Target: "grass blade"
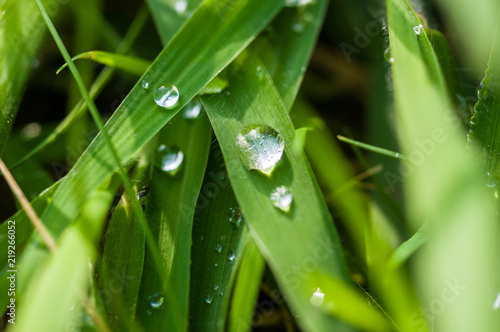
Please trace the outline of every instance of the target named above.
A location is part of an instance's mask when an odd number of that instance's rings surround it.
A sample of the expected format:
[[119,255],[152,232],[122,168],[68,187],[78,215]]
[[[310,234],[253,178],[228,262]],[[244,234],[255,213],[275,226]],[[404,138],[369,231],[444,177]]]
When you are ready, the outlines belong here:
[[[309,260],[313,261],[316,269],[320,268],[343,280],[349,280],[342,255],[334,248],[338,248],[338,239],[329,215],[323,202],[303,151],[296,150],[293,143],[294,129],[286,113],[284,106],[267,76],[261,78],[257,75],[258,67],[262,65],[251,53],[245,53],[235,60],[229,71],[229,93],[224,96],[216,95],[202,99],[221,147],[226,163],[230,180],[252,235],[275,275],[280,286],[293,310],[301,313],[299,321],[305,330],[318,331],[335,327],[350,330],[340,322],[328,318],[309,304],[309,298],[314,291],[299,281],[311,280],[311,272],[292,270],[294,262],[304,263]],[[270,177],[245,169],[238,155],[239,151],[235,143],[236,137],[243,127],[261,123],[271,126],[279,132],[285,143],[285,150],[282,165],[278,167]],[[274,207],[269,197],[274,188],[286,184],[294,196],[292,211],[287,214]],[[319,251],[325,254],[316,258],[314,253]],[[284,240],[276,243],[276,234]],[[302,244],[300,248],[294,245],[298,240]],[[237,84],[245,81],[244,86]]]
[[[147,70],[151,63],[149,61],[130,56],[102,51],[91,51],[83,53],[77,55],[72,58],[73,61],[81,59],[89,59],[101,64],[112,67],[116,69],[120,69],[133,74],[139,75],[143,75],[146,70]],[[68,66],[67,62],[57,70],[56,74],[59,74],[62,70]]]

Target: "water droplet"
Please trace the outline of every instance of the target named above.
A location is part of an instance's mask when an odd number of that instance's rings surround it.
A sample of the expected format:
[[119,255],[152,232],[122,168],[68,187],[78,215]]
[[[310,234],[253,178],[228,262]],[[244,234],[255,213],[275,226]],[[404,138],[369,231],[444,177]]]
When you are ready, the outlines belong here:
[[324,300],[324,293],[322,293],[321,289],[318,287],[316,291],[317,292],[314,292],[310,299],[310,303],[316,306],[320,306],[323,304]]
[[285,5],[285,6],[290,7],[295,7],[304,6],[312,3],[312,0],[286,0]]
[[484,181],[487,187],[492,188],[496,187],[498,183],[498,181],[494,175],[488,172],[488,174],[487,172],[484,178]]
[[207,304],[211,304],[213,299],[212,295],[211,294],[207,294],[205,298],[205,301]]
[[213,264],[215,265],[213,266],[218,267],[218,263],[217,262]]
[[234,224],[238,227],[239,227],[241,222],[243,219],[243,215],[241,209],[238,207],[234,207],[236,208],[230,208],[228,214],[228,216],[229,222]]
[[276,207],[280,209],[285,212],[289,212],[291,205],[293,201],[293,195],[289,189],[285,186],[281,186],[279,187],[278,187],[271,193],[270,198],[274,205]]
[[204,236],[202,236],[199,238],[203,241],[204,240]]
[[216,244],[215,249],[218,253],[221,253],[222,249],[222,246],[220,244]]
[[224,293],[222,292],[218,293],[222,296]]
[[300,33],[304,31],[304,25],[298,22],[294,22],[291,26],[292,30],[297,33]]
[[168,83],[164,85],[157,88],[154,94],[154,99],[157,104],[162,107],[169,109],[175,107],[179,99],[179,92],[177,88],[173,85]]
[[264,75],[264,71],[261,66],[258,66],[257,69],[257,77],[260,79],[262,79]]
[[499,309],[500,307],[500,293],[499,293],[496,298],[493,305],[493,310],[495,310],[495,311]]
[[35,58],[31,61],[31,68],[34,69],[38,68],[40,64],[40,63],[39,59]]
[[266,125],[253,125],[244,128],[237,136],[236,143],[239,149],[239,154],[240,158],[247,169],[254,169],[259,170],[266,174],[270,174],[276,164],[282,157],[284,148],[284,143],[279,133],[274,129]]
[[413,27],[413,29],[416,35],[419,36],[420,36],[422,31],[423,31],[423,27],[421,23],[420,25],[416,26]]
[[200,114],[202,109],[202,105],[201,101],[197,98],[195,98],[190,101],[185,107],[183,112],[182,113],[182,117],[186,119],[196,119]]
[[229,261],[233,261],[235,257],[235,253],[231,251],[229,251],[227,255],[227,257]]
[[214,290],[216,290],[220,287],[219,286],[215,284],[213,287]]
[[187,6],[188,5],[186,0],[178,0],[175,4],[174,6],[175,10],[178,14],[184,14],[186,12]]
[[152,308],[157,309],[161,307],[164,302],[164,297],[157,293],[154,294],[148,297],[149,302]]
[[168,146],[163,144],[158,147],[156,157],[156,163],[159,168],[165,172],[170,173],[168,174],[174,175],[178,172],[181,167],[183,160],[184,155],[182,151],[180,151],[177,147],[173,146]]
[[141,85],[144,89],[148,89],[149,87],[149,82],[145,80],[143,80],[141,81]]
[[22,128],[21,131],[21,138],[24,140],[30,140],[39,136],[41,132],[42,128],[40,124],[35,122],[31,122],[33,123],[29,123]]

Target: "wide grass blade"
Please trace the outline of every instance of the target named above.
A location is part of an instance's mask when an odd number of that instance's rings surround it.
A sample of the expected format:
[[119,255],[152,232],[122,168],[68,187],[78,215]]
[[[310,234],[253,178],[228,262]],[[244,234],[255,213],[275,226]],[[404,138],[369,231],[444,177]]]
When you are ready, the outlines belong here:
[[[315,291],[302,282],[308,280],[314,283],[310,273],[318,268],[343,280],[349,280],[342,255],[338,249],[338,239],[330,217],[303,152],[295,148],[293,143],[295,132],[280,98],[267,75],[258,75],[258,67],[262,65],[252,53],[243,53],[228,69],[229,87],[225,95],[213,95],[202,99],[221,147],[234,191],[252,235],[272,270],[292,309],[301,314],[299,321],[306,330],[317,331],[336,327],[348,330],[347,326],[326,316],[313,307],[309,302],[309,298]],[[240,152],[236,144],[236,136],[244,127],[257,124],[266,124],[278,131],[284,140],[285,148],[283,159],[270,176],[246,169],[239,157]],[[287,214],[273,206],[270,196],[275,187],[286,185],[294,195],[293,207]],[[280,241],[275,241],[279,233]],[[300,242],[301,246],[295,246]]]
[[[491,306],[495,294],[485,294],[484,289],[498,289],[497,282],[493,276],[498,261],[497,226],[492,204],[482,180],[476,155],[464,147],[465,132],[460,132],[460,122],[453,113],[453,108],[437,57],[417,16],[406,0],[386,0],[391,55],[394,59],[392,66],[395,105],[402,152],[406,154],[410,162],[404,173],[394,174],[406,184],[407,204],[411,223],[416,230],[425,220],[429,220],[430,237],[428,243],[419,259],[418,279],[425,295],[422,299],[424,308],[433,301],[439,301],[442,294],[452,287],[460,294],[446,304],[446,310],[441,314],[432,316],[433,327],[439,330],[468,331],[475,328],[485,332],[495,330],[490,322],[495,320]],[[400,315],[397,320],[403,330],[412,330],[418,327],[409,325],[408,319],[413,313],[408,311],[406,317]]]

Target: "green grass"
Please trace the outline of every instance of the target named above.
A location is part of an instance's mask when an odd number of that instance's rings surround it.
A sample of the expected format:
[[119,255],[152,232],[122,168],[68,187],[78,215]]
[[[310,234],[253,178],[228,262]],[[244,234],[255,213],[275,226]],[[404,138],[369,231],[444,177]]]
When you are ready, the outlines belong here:
[[[495,331],[500,327],[499,239],[499,98],[500,7],[494,2],[385,0],[385,4],[367,1],[203,0],[92,1],[0,0],[0,155],[34,209],[25,212],[21,193],[1,184],[0,265],[0,303],[3,307],[6,331]],[[241,140],[246,129],[268,126],[273,134],[244,149]],[[168,109],[157,105],[159,87],[171,84],[179,91],[178,99]],[[278,187],[285,187],[293,197],[287,208],[278,208],[272,198]],[[250,166],[253,152],[268,154],[261,162],[277,157],[270,167]],[[14,273],[16,279],[14,296],[9,277]],[[15,324],[9,304],[15,299]],[[15,251],[11,226],[15,219]]]

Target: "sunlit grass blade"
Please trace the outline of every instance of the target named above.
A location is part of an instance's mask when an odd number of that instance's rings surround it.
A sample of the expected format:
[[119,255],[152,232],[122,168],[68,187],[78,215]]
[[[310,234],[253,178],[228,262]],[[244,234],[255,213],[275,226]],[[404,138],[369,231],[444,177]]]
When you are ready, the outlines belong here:
[[[342,255],[338,249],[338,239],[330,217],[303,152],[294,148],[294,130],[281,100],[267,76],[262,77],[258,76],[258,67],[262,65],[251,52],[240,55],[228,70],[229,82],[228,94],[202,98],[223,153],[231,183],[252,235],[272,270],[292,309],[301,313],[299,320],[304,329],[313,331],[336,327],[349,330],[345,325],[324,315],[311,306],[309,298],[315,290],[305,286],[315,282],[310,269],[303,270],[307,260],[316,268],[344,280],[349,279]],[[254,171],[247,170],[242,162],[236,140],[237,135],[244,127],[256,124],[266,124],[278,131],[284,142],[284,156],[270,176]],[[284,212],[274,206],[270,197],[275,188],[283,185],[287,186],[293,195],[293,202],[289,213]],[[282,241],[276,242],[277,233]],[[301,247],[295,246],[300,241]]]
[[[394,59],[392,73],[397,123],[402,151],[408,156],[409,166],[404,174],[396,174],[405,184],[408,213],[415,230],[428,219],[430,234],[428,243],[418,257],[418,288],[424,290],[421,294],[424,307],[436,299],[450,287],[448,283],[453,282],[461,287],[460,295],[446,305],[446,311],[432,319],[433,327],[439,330],[468,331],[475,328],[484,331],[494,330],[491,322],[496,321],[491,307],[495,294],[484,294],[485,289],[499,289],[498,281],[493,277],[499,252],[496,237],[498,226],[494,217],[493,203],[482,181],[477,155],[464,147],[465,132],[460,131],[460,122],[453,113],[453,108],[437,58],[424,30],[418,28],[421,23],[408,2],[403,0],[386,0],[391,55]],[[411,330],[418,327],[409,324],[408,318],[415,312],[400,313],[397,320],[403,330]],[[424,321],[421,315],[417,318]]]
[[[31,62],[35,55],[44,37],[46,32],[43,26],[43,20],[35,3],[31,0],[5,0],[0,5],[1,20],[0,29],[0,71],[4,77],[0,94],[0,156],[2,155],[18,110],[21,95],[31,66]],[[64,7],[57,2],[54,13],[58,13],[62,11]],[[21,22],[29,22],[29,24],[21,24]]]
[[252,320],[258,298],[259,291],[265,266],[265,262],[254,240],[251,238],[249,239],[242,255],[240,266],[237,272],[234,288],[231,299],[231,307],[229,313],[229,331],[242,331],[240,332],[250,331],[252,326]]
[[417,251],[427,241],[428,235],[428,224],[424,223],[420,229],[409,239],[401,244],[394,252],[391,256],[387,264],[389,268],[393,269],[397,268],[407,261],[409,257]]

